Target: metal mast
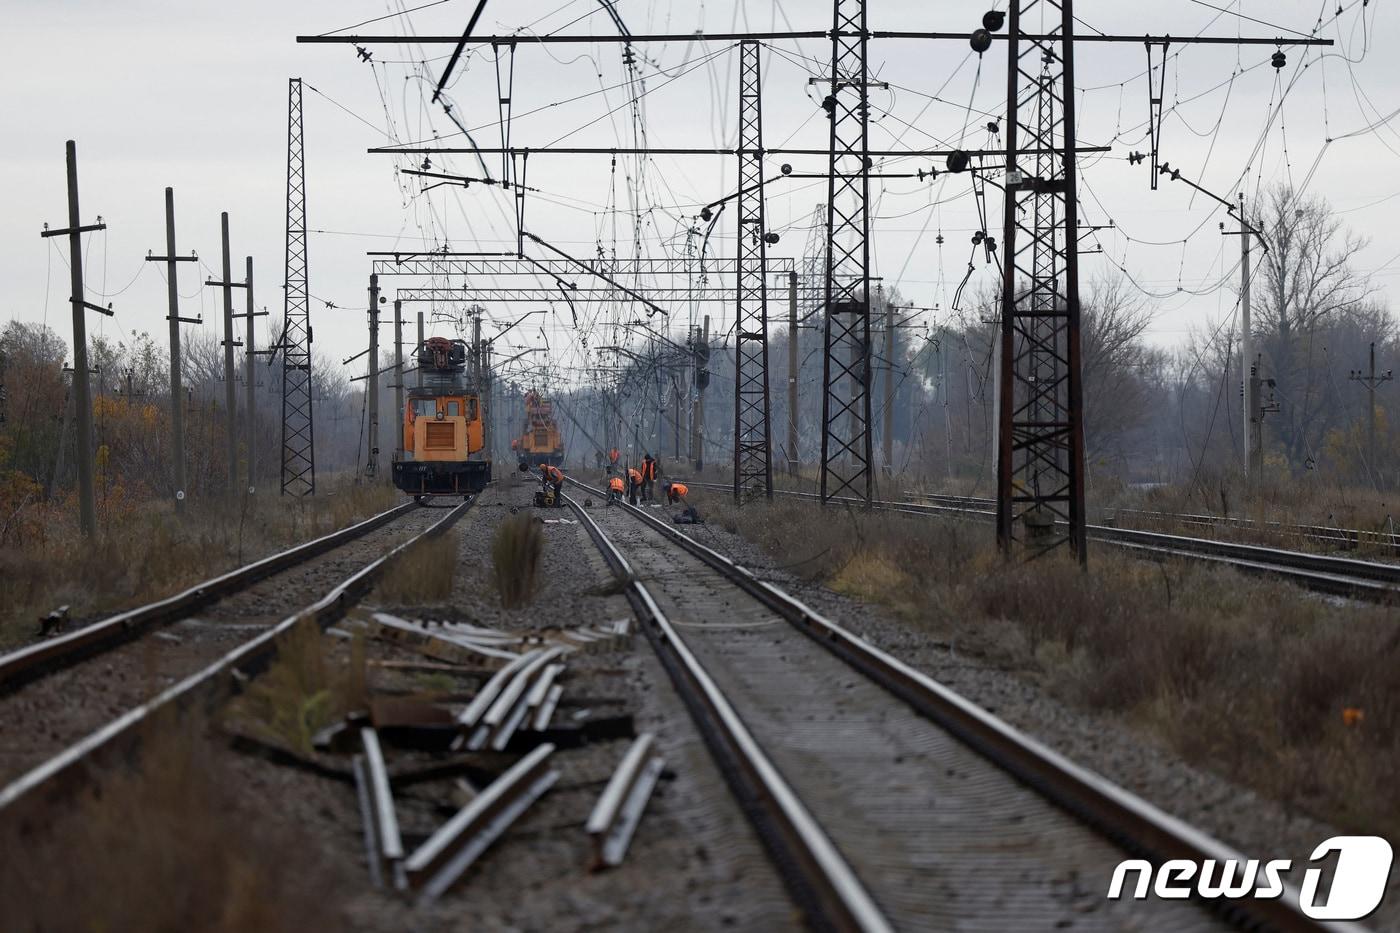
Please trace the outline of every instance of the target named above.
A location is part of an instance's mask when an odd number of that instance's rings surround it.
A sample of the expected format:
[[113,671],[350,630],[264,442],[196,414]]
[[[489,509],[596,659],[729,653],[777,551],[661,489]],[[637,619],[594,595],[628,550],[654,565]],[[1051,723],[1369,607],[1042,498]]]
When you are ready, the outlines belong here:
[[827,249],[824,300],[825,321],[820,489],[823,503],[834,497],[855,495],[869,504],[873,497],[870,378],[869,261],[869,173],[866,3],[862,0],[835,0],[830,93],[823,103],[830,120],[830,172],[827,205]]
[[283,360],[281,490],[284,495],[305,496],[315,494],[315,471],[313,433],[311,328],[309,310],[301,78],[289,80],[289,100],[284,335],[280,345]]
[[764,198],[759,43],[753,40],[740,43],[737,229],[735,357],[734,495],[737,503],[744,493],[772,496],[772,478],[767,323],[767,267]]
[[[1009,555],[1020,519],[1025,541],[1038,550],[1068,542],[1082,565],[1086,560],[1082,395],[1080,379],[1080,308],[1078,278],[1078,231],[1075,144],[1074,47],[1072,0],[1012,0],[1009,10],[1006,193],[1004,212],[998,479],[998,544]],[[1033,15],[1046,34],[1034,36],[1021,27]]]

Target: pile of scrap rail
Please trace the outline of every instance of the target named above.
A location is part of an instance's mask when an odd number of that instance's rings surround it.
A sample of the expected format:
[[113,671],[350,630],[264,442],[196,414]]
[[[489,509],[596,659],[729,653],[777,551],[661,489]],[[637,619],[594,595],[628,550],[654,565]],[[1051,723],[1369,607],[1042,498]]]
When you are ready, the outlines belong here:
[[[426,903],[439,898],[560,778],[552,758],[561,747],[633,736],[631,716],[593,718],[581,709],[582,722],[557,723],[570,657],[580,651],[624,647],[631,631],[626,620],[525,636],[466,624],[432,623],[375,613],[358,623],[366,635],[408,647],[431,658],[435,669],[481,672],[480,686],[462,703],[373,695],[367,710],[317,737],[320,749],[351,752],[372,882]],[[651,734],[637,735],[590,814],[579,814],[579,825],[593,842],[592,870],[619,865],[664,767]],[[394,798],[394,786],[464,771],[478,775],[476,786],[460,781],[466,802],[413,850],[405,848]],[[396,769],[386,759],[387,746],[432,754],[432,760]],[[503,771],[482,767],[482,755],[515,756]]]

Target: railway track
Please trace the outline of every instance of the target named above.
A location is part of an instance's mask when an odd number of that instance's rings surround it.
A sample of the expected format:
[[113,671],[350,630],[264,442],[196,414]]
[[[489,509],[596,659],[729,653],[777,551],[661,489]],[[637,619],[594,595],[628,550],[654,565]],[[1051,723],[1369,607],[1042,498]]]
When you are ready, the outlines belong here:
[[[1180,513],[1141,509],[1122,508],[1111,510],[1112,527],[1118,527],[1118,521],[1125,520],[1138,525],[1199,527],[1213,530],[1222,529],[1249,531],[1308,540],[1345,550],[1353,550],[1363,546],[1379,548],[1394,556],[1400,556],[1400,536],[1393,532],[1373,531],[1336,526],[1269,521],[1261,522],[1246,518],[1221,516],[1199,513]],[[927,493],[904,495],[904,501],[916,504],[931,504],[985,510],[995,510],[995,500],[991,498]]]
[[[1226,565],[1243,572],[1281,578],[1308,589],[1337,596],[1379,602],[1400,601],[1400,565],[1203,538],[1100,525],[1088,525],[1089,540],[1104,543],[1142,557],[1157,559],[1173,558]],[[992,500],[940,495],[937,502],[921,503],[877,500],[872,505],[877,510],[917,515],[970,518],[990,521],[996,516]],[[820,501],[818,494],[776,489],[774,495]],[[693,483],[696,487],[728,492],[731,487],[715,484]],[[839,498],[833,501],[858,507],[864,504],[858,499]]]
[[[812,927],[846,930],[923,929],[1024,929],[1060,926],[1179,930],[1218,928],[1224,921],[1253,929],[1322,930],[1301,913],[1292,890],[1279,900],[1236,900],[1219,916],[1183,901],[1107,901],[1103,896],[1116,864],[1126,857],[1208,859],[1241,858],[1236,852],[1071,762],[663,521],[630,506],[586,510],[569,501],[621,582],[645,631]],[[602,491],[574,483],[597,497]]]
[[163,625],[179,620],[274,575],[295,567],[357,539],[412,512],[416,506],[411,500],[341,530],[279,552],[234,570],[200,582],[177,594],[134,609],[121,612],[58,636],[44,639],[0,655],[0,694],[11,692],[29,682],[39,679],[154,631]]
[[[370,591],[388,566],[420,542],[445,532],[473,506],[472,498],[439,515],[410,502],[346,530],[359,533],[335,540],[317,539],[311,552],[298,548],[210,581],[214,594],[202,593],[200,586],[136,612],[148,632],[160,623],[168,629],[127,645],[116,634],[77,651],[103,650],[101,656],[73,669],[64,677],[41,677],[0,700],[0,717],[12,727],[0,756],[0,822],[22,833],[43,824],[44,804],[60,799],[101,765],[121,760],[139,745],[142,727],[160,715],[201,704],[212,705],[262,671],[276,654],[279,637],[306,620],[326,629]],[[291,565],[302,568],[295,585],[274,576]],[[49,665],[68,666],[80,655],[54,655]],[[279,557],[292,561],[276,568]],[[408,528],[394,522],[406,517]]]

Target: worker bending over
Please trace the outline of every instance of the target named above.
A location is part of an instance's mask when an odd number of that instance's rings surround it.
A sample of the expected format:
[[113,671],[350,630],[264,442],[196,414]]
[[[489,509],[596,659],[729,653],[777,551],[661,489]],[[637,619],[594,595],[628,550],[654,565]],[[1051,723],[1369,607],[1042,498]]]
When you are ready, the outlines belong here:
[[635,506],[638,500],[638,494],[642,487],[643,479],[642,472],[635,468],[629,467],[627,470],[629,503]]
[[688,487],[683,484],[678,482],[667,481],[662,484],[662,489],[668,503],[672,505],[681,503],[684,499],[688,492]]
[[612,505],[621,501],[625,491],[625,485],[624,480],[620,477],[614,475],[609,481],[607,500],[608,505]]
[[556,467],[550,464],[545,463],[540,465],[542,484],[542,489],[552,489],[553,495],[553,505],[558,506],[562,505],[561,491],[564,480],[564,474]]

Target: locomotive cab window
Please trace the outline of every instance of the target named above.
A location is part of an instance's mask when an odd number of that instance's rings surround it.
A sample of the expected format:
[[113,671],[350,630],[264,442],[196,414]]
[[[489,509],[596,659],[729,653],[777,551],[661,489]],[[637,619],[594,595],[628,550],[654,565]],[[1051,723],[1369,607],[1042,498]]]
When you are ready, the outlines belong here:
[[431,398],[425,399],[417,399],[413,401],[413,410],[415,415],[433,417],[436,413],[436,400]]
[[446,403],[447,412],[446,410],[447,416],[458,416],[460,413],[460,403],[456,400],[451,400]]

